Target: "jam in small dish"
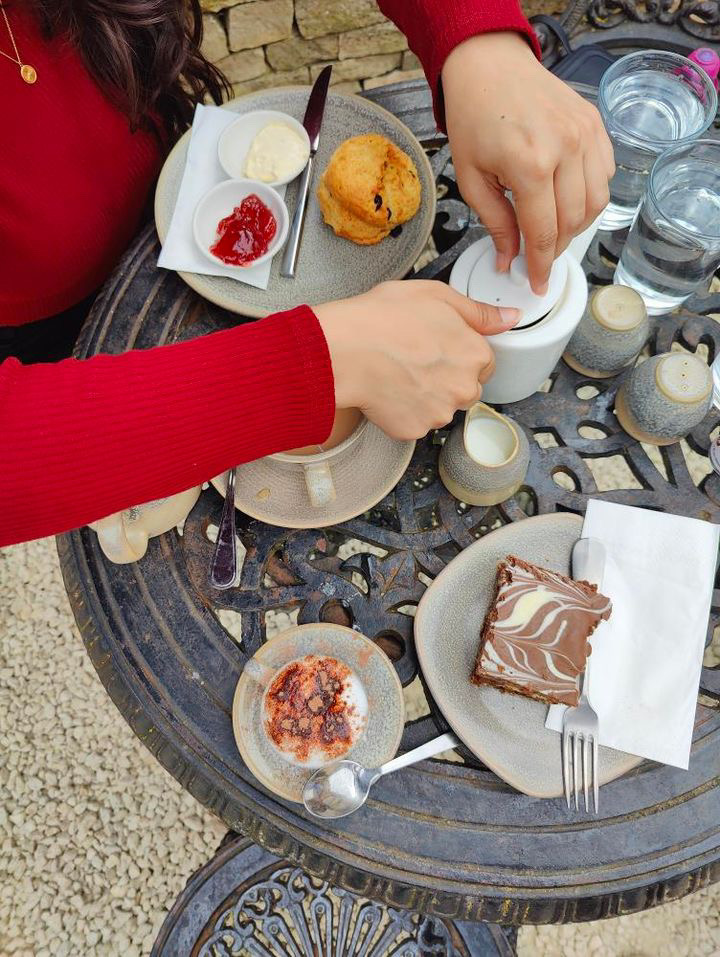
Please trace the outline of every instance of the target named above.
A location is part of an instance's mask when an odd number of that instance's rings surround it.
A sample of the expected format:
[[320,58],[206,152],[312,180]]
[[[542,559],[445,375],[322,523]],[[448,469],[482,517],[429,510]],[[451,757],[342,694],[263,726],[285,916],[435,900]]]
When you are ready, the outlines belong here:
[[233,210],[231,214],[218,221],[216,240],[210,247],[210,252],[226,264],[241,267],[248,266],[266,254],[277,232],[277,222],[271,210],[256,194],[252,193],[244,198]]

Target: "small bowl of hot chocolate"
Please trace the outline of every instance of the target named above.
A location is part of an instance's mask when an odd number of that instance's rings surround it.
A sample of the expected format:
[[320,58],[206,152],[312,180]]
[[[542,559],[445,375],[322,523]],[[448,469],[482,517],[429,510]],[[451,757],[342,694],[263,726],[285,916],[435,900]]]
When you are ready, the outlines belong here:
[[233,706],[233,729],[241,756],[254,776],[278,795],[301,803],[303,786],[313,770],[349,756],[366,766],[378,766],[395,755],[404,725],[404,705],[402,688],[393,664],[377,644],[350,628],[326,623],[297,626],[271,639],[246,663],[237,686]]

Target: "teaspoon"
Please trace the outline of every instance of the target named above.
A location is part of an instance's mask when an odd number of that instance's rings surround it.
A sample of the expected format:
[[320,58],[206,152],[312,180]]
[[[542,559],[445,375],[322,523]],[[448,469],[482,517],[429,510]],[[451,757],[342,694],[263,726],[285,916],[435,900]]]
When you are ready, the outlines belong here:
[[237,574],[237,547],[235,529],[235,468],[229,469],[225,500],[210,569],[210,579],[212,586],[218,589],[228,589],[234,585]]
[[306,809],[316,817],[333,819],[343,817],[357,810],[365,803],[372,785],[382,776],[449,749],[457,747],[460,742],[454,734],[446,733],[417,748],[397,757],[377,768],[368,769],[349,759],[340,760],[319,769],[308,779],[303,791],[303,802]]

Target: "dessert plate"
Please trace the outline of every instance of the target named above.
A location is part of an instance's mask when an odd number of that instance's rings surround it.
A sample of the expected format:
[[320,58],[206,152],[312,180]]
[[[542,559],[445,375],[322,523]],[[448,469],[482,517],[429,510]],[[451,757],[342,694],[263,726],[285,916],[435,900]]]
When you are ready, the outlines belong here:
[[[420,664],[430,692],[454,732],[480,760],[511,786],[530,796],[546,798],[562,796],[561,735],[544,727],[548,705],[522,696],[472,684],[470,678],[479,645],[481,626],[494,598],[497,563],[512,553],[530,562],[569,575],[572,548],[582,533],[583,518],[572,514],[541,515],[508,525],[483,537],[454,558],[428,588],[420,602],[415,619],[415,643]],[[600,785],[612,781],[643,762],[636,756],[601,747],[599,753]]]
[[[377,767],[394,757],[399,746],[404,726],[405,713],[402,686],[392,663],[382,650],[368,638],[350,628],[326,623],[299,625],[281,633],[266,643],[256,652],[254,659],[267,668],[276,671],[291,662],[309,655],[333,657],[347,665],[362,682],[368,702],[367,724],[364,732],[346,756],[368,767]],[[293,802],[302,803],[302,790],[313,769],[294,765],[285,760],[273,747],[265,731],[263,716],[263,699],[265,687],[244,671],[237,684],[232,707],[233,730],[236,743],[244,762],[260,783],[279,796]]]
[[[334,93],[331,89],[327,99],[318,153],[315,163],[296,275],[293,280],[280,277],[280,256],[274,258],[267,290],[259,289],[228,278],[188,273],[178,274],[201,296],[230,311],[252,317],[261,317],[305,303],[314,305],[363,293],[382,281],[401,278],[408,273],[426,245],[434,222],[436,203],[435,183],[431,167],[422,147],[410,130],[390,113],[368,100],[354,95]],[[375,246],[362,246],[336,236],[324,221],[315,197],[315,190],[334,150],[347,138],[369,132],[384,134],[413,159],[422,185],[422,200],[417,214],[405,224],[397,237],[389,236]],[[188,131],[179,140],[169,155],[160,174],[155,195],[155,223],[162,243],[167,235],[184,171],[190,136]],[[310,87],[288,87],[256,92],[229,102],[225,107],[240,115],[262,109],[287,113],[302,122]],[[288,185],[285,201],[291,216],[295,208],[298,180]]]

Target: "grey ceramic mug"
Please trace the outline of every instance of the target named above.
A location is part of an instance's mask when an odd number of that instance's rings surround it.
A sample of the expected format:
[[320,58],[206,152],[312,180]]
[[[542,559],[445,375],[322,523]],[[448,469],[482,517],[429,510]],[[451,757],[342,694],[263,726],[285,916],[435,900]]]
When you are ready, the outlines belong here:
[[694,354],[682,352],[669,352],[652,357],[636,367],[617,393],[615,413],[623,429],[637,440],[657,445],[668,445],[677,442],[703,421],[712,404],[712,373],[706,363]]
[[593,378],[607,378],[618,374],[635,361],[646,342],[650,331],[650,324],[643,299],[635,290],[619,285],[608,285],[596,291],[591,297],[585,312],[566,349],[563,358],[570,367],[581,374]]

